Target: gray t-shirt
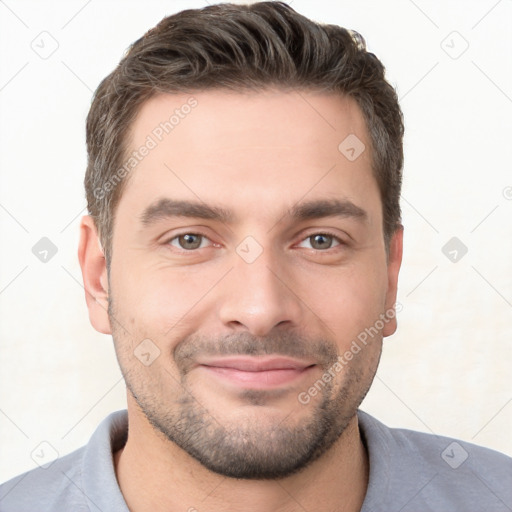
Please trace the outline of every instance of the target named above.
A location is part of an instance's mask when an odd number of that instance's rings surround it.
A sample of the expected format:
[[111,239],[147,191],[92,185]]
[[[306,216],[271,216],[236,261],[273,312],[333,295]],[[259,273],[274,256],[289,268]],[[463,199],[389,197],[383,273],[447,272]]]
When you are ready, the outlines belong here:
[[[390,429],[364,411],[357,411],[362,438],[368,449],[370,470],[368,487],[362,512],[453,512],[512,512],[512,458],[491,450],[449,438],[402,429]],[[126,443],[128,425],[127,412],[123,410],[111,414],[100,424],[87,445],[54,461],[51,465],[29,471],[10,480],[0,486],[0,512],[129,512],[117,482],[113,464],[113,453]]]

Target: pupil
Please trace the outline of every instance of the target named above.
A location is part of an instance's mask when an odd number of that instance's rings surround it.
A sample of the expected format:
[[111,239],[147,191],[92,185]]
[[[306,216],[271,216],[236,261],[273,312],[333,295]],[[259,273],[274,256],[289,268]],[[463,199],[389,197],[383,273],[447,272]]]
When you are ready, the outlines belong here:
[[313,245],[316,244],[320,246],[319,248],[325,248],[326,244],[328,247],[330,244],[331,238],[329,235],[325,235],[319,234],[321,235],[316,235],[313,237],[314,241]]
[[[188,249],[192,249],[196,248],[200,246],[200,237],[196,235],[186,234],[181,237],[181,239],[185,242],[181,244],[184,248]],[[195,242],[194,240],[195,237]]]

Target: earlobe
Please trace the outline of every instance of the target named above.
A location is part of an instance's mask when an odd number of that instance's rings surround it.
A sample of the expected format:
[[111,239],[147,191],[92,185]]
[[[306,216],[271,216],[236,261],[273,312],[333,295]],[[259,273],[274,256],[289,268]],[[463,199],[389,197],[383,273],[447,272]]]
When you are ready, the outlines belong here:
[[108,278],[105,257],[100,242],[96,226],[92,217],[88,215],[82,217],[80,228],[80,239],[78,252],[78,256],[84,284],[86,301],[89,312],[90,322],[97,331],[106,334],[112,334],[108,312]]
[[392,335],[396,331],[397,327],[396,313],[394,310],[396,302],[397,296],[398,276],[402,260],[403,248],[403,235],[404,229],[401,224],[396,230],[390,241],[387,273],[388,275],[388,287],[386,297],[386,315],[389,319],[383,330],[383,336],[386,337]]

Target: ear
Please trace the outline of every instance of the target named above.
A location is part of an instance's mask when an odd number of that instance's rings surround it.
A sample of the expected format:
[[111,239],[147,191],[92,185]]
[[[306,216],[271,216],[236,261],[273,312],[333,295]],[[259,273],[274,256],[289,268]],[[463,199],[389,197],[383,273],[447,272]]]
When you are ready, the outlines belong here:
[[[387,272],[388,276],[388,287],[386,295],[386,299],[385,312],[389,311],[395,308],[397,295],[398,277],[402,260],[403,246],[403,235],[404,229],[401,224],[396,230],[390,241],[388,261],[388,268]],[[395,312],[394,316],[387,321],[383,330],[383,336],[386,337],[392,335],[396,331],[397,327],[396,312]]]
[[106,334],[112,334],[108,310],[108,279],[105,256],[101,247],[96,226],[92,217],[88,215],[82,217],[80,228],[80,237],[78,253],[79,261],[81,268],[85,292],[86,301],[89,312],[89,318],[92,325],[98,332]]

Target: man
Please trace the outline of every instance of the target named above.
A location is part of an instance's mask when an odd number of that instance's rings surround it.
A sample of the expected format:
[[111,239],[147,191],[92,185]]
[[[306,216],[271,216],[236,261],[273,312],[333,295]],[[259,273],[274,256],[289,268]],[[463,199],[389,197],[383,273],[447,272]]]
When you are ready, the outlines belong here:
[[395,92],[385,79],[383,66],[373,54],[367,52],[362,37],[341,27],[315,24],[280,2],[263,2],[248,6],[218,5],[169,16],[133,44],[117,68],[98,86],[87,122],[88,167],[85,182],[90,215],[82,218],[79,254],[91,324],[100,332],[112,335],[127,389],[128,410],[112,414],[100,425],[87,446],[52,463],[11,480],[0,488],[0,510],[203,511],[275,511],[324,510],[343,511],[512,510],[512,459],[490,450],[442,437],[389,428],[358,409],[371,384],[379,362],[383,338],[396,332],[395,306],[402,247],[399,200],[401,180],[403,123]]

